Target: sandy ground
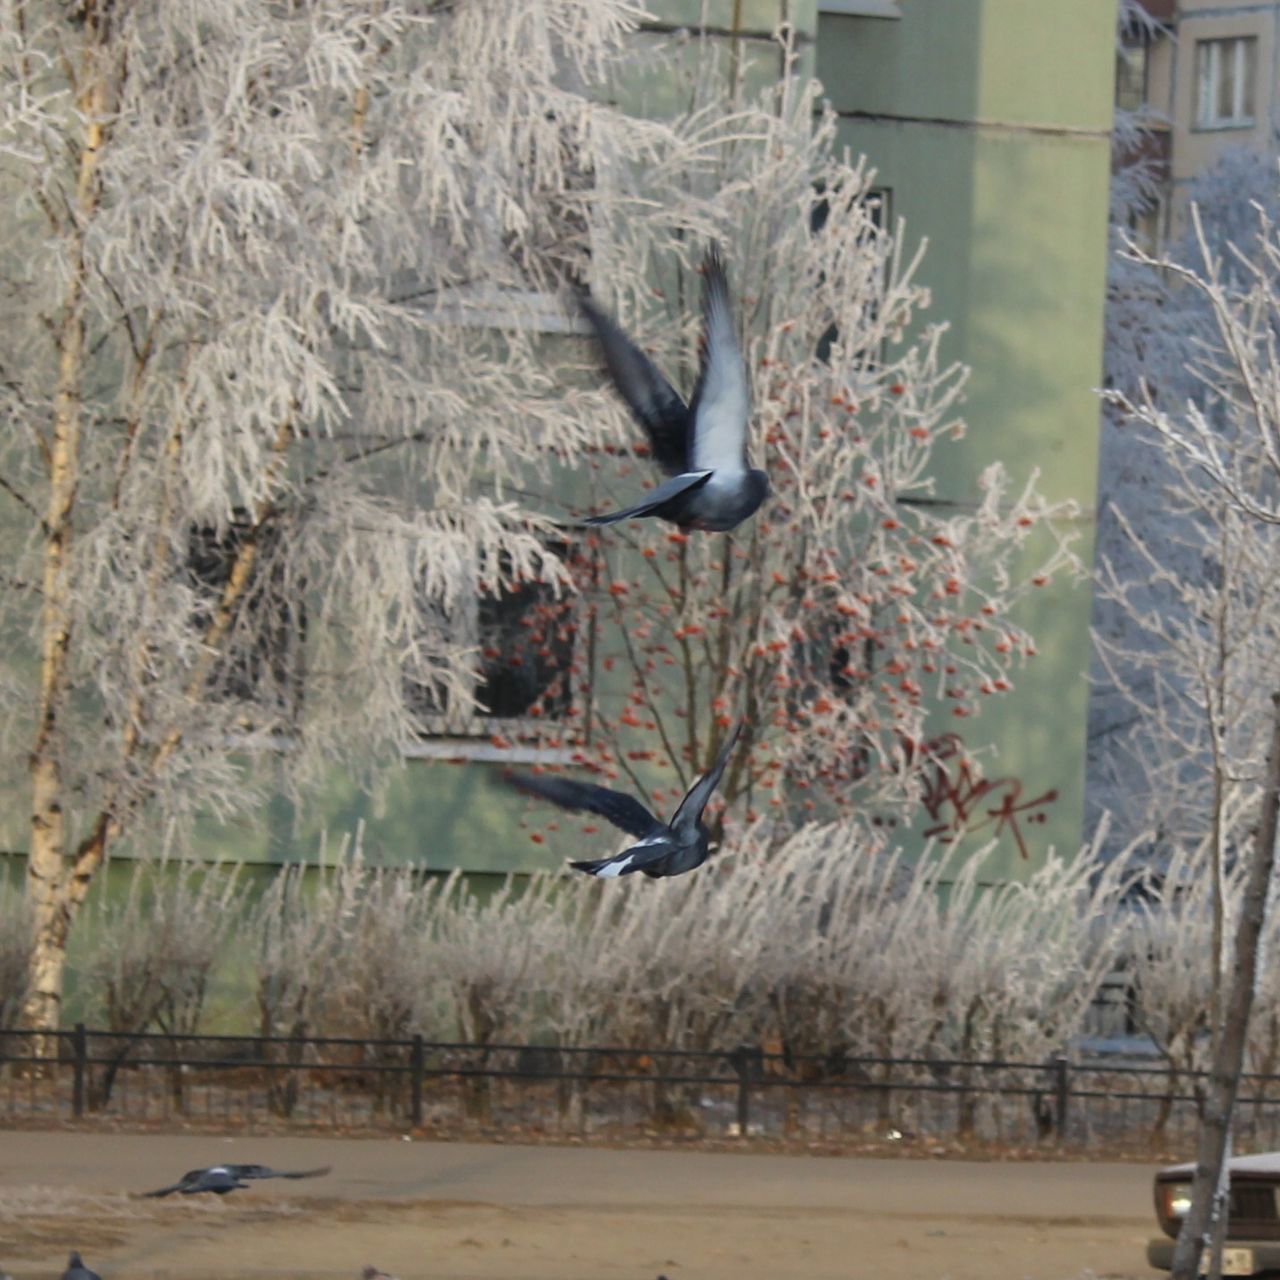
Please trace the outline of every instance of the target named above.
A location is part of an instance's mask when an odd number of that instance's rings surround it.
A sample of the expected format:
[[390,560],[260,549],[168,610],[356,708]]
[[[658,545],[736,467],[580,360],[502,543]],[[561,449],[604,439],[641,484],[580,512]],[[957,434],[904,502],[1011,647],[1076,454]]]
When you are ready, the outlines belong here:
[[[269,1138],[0,1131],[0,1268],[23,1280],[59,1276],[68,1248],[78,1248],[105,1280],[281,1280],[285,1277],[354,1280],[369,1261],[408,1280],[653,1280],[661,1272],[673,1280],[871,1280],[1067,1280],[1078,1276],[1154,1278],[1144,1261],[1144,1243],[1154,1229],[1150,1167],[1135,1164],[999,1163],[485,1145],[385,1139]],[[330,1176],[306,1182],[262,1182],[228,1197],[138,1199],[136,1193],[174,1181],[187,1169],[229,1160],[296,1168],[333,1165]]]

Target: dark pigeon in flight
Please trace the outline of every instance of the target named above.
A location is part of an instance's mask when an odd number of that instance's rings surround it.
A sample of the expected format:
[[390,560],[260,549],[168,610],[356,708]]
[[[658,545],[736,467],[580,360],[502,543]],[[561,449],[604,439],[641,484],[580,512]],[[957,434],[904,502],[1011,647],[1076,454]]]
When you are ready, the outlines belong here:
[[639,502],[620,511],[588,518],[587,524],[606,524],[637,517],[654,516],[686,529],[729,531],[754,513],[770,492],[766,472],[748,466],[746,440],[750,403],[748,382],[733,323],[728,282],[718,250],[713,245],[706,254],[703,270],[704,335],[698,380],[688,406],[646,354],[631,341],[614,320],[586,297],[579,299],[582,311],[595,330],[613,384],[649,437],[653,457],[668,477]]
[[278,1171],[259,1164],[225,1164],[189,1171],[176,1184],[143,1194],[147,1197],[163,1197],[176,1193],[187,1195],[209,1192],[221,1195],[247,1187],[249,1181],[272,1178],[302,1179],[327,1175],[331,1170],[330,1166],[302,1171]]
[[742,726],[739,722],[724,743],[711,769],[692,785],[669,824],[663,822],[632,796],[594,784],[549,775],[505,774],[505,781],[519,790],[572,811],[586,811],[599,815],[621,830],[637,838],[637,842],[617,854],[604,859],[570,862],[571,867],[600,878],[611,878],[639,871],[652,878],[667,877],[690,872],[705,862],[709,855],[709,836],[700,818],[723,773]]
[[98,1274],[85,1266],[78,1251],[70,1251],[67,1267],[62,1274],[61,1280],[103,1280]]

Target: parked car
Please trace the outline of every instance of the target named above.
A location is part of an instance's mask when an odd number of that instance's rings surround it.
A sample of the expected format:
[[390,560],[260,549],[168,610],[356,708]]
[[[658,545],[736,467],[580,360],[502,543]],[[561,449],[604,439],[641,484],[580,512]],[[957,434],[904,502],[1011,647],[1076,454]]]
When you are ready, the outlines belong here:
[[[1280,1271],[1280,1214],[1278,1208],[1280,1189],[1280,1152],[1232,1158],[1228,1165],[1230,1183],[1228,1227],[1223,1259],[1223,1276],[1248,1276]],[[1147,1256],[1150,1266],[1167,1271],[1171,1269],[1175,1242],[1182,1220],[1190,1206],[1190,1193],[1195,1164],[1187,1163],[1162,1168],[1155,1176],[1154,1189],[1156,1215],[1163,1235],[1148,1242]],[[1208,1269],[1202,1259],[1202,1274]]]

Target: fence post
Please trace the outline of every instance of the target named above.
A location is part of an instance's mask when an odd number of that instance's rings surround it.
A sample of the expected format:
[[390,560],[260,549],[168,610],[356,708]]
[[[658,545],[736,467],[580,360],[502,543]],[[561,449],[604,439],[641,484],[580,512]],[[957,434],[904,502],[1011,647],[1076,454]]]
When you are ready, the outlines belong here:
[[412,1040],[410,1060],[411,1078],[411,1102],[410,1113],[411,1123],[415,1126],[421,1125],[423,1120],[423,1089],[425,1060],[423,1038],[420,1033],[415,1033]]
[[738,1136],[745,1140],[748,1136],[750,1101],[750,1086],[751,1056],[746,1046],[738,1046],[729,1056],[729,1061],[736,1073],[738,1078],[736,1105]]
[[1069,1060],[1065,1054],[1059,1053],[1054,1058],[1055,1082],[1055,1126],[1058,1144],[1065,1142],[1070,1089]]
[[72,1035],[73,1065],[73,1092],[72,1105],[73,1117],[78,1119],[82,1117],[84,1112],[87,1064],[87,1034],[84,1022],[76,1022]]

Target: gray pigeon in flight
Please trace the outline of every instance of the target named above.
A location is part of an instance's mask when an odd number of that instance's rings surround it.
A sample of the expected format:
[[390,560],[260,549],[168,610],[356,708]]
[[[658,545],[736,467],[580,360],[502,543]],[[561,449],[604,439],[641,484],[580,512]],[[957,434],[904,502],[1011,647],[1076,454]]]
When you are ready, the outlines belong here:
[[649,811],[643,803],[629,795],[594,784],[554,776],[507,773],[503,776],[510,786],[571,811],[586,811],[599,815],[624,832],[637,838],[637,842],[609,858],[570,862],[572,868],[600,878],[612,878],[640,871],[653,879],[688,873],[704,863],[709,855],[709,837],[700,817],[721,779],[741,728],[740,721],[728,736],[710,770],[692,785],[668,825]]
[[704,339],[698,378],[688,406],[646,354],[627,337],[615,320],[585,296],[580,299],[581,309],[595,331],[613,384],[647,434],[654,459],[668,477],[639,502],[620,511],[587,518],[587,524],[605,524],[652,515],[684,528],[727,532],[752,515],[770,492],[766,472],[749,467],[745,443],[751,402],[744,364],[735,331],[725,268],[717,247],[710,247],[703,265]]
[[74,1250],[70,1252],[67,1267],[62,1274],[61,1280],[103,1280],[98,1274],[85,1266],[79,1252]]
[[176,1193],[187,1195],[209,1192],[221,1195],[247,1187],[250,1181],[271,1178],[301,1179],[323,1176],[332,1171],[330,1166],[300,1171],[277,1171],[261,1164],[225,1164],[189,1171],[175,1184],[142,1194],[150,1198],[164,1197]]

